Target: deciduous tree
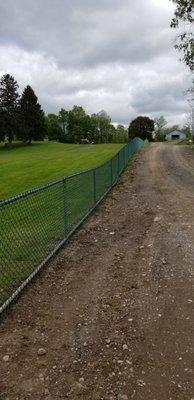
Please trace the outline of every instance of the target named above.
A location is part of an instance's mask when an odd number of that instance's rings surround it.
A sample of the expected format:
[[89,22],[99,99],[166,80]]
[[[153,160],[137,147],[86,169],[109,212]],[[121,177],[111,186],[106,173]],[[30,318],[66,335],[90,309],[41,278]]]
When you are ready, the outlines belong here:
[[167,124],[167,122],[163,116],[159,116],[161,117],[155,118],[154,122],[155,124],[155,136],[156,140],[161,141],[165,140],[164,139],[165,132],[165,128]]
[[115,139],[114,141],[118,143],[125,143],[127,140],[127,129],[122,125],[118,125],[116,129],[116,134]]
[[94,113],[94,114],[91,115],[90,120],[90,127],[91,137],[91,141],[95,143],[99,143],[99,130],[100,132],[99,125],[99,119],[98,115]]
[[61,108],[61,110],[59,112],[58,117],[58,121],[62,130],[63,130],[64,134],[64,136],[67,135],[68,131],[68,124],[69,112],[63,108]]
[[[194,0],[170,0],[175,4],[176,8],[174,14],[174,16],[171,22],[171,28],[178,28],[182,22],[186,22],[188,26],[192,26],[194,20],[193,16],[194,16]],[[174,47],[183,52],[183,57],[182,59],[185,63],[190,69],[192,71],[194,71],[194,35],[192,30],[192,32],[188,29],[184,29],[178,37],[177,42]]]
[[128,130],[129,139],[133,139],[134,137],[138,137],[144,140],[147,139],[151,141],[152,140],[152,136],[154,129],[154,121],[148,117],[146,116],[139,116],[131,122],[131,123]]
[[68,141],[79,142],[83,139],[88,137],[85,133],[85,129],[86,115],[87,117],[85,110],[80,106],[76,106],[76,104],[70,112],[69,110],[68,125]]
[[99,143],[105,143],[109,141],[109,135],[111,128],[111,120],[110,116],[105,112],[107,111],[102,110],[96,115],[98,116],[99,126]]
[[48,114],[46,118],[47,127],[47,131],[48,137],[50,141],[54,141],[65,142],[65,134],[62,128],[59,123],[59,117],[55,114]]

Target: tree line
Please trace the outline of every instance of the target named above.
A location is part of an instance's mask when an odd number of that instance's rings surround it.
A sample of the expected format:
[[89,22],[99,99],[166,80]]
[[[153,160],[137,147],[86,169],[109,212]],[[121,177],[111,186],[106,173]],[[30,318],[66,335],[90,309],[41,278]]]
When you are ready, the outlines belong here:
[[[61,109],[58,114],[51,114],[45,115],[34,91],[28,84],[20,96],[18,92],[18,85],[13,76],[6,74],[0,80],[0,142],[4,141],[6,146],[11,146],[12,140],[18,140],[29,144],[33,141],[41,140],[45,139],[67,143],[124,143],[133,139],[135,136],[152,141],[154,137],[160,141],[165,139],[165,135],[170,131],[174,129],[180,129],[177,125],[167,128],[167,123],[162,115],[154,120],[146,116],[139,116],[132,121],[127,129],[125,126],[121,125],[116,126],[112,124],[110,116],[103,110],[96,114],[88,115],[83,107],[75,105],[71,110]],[[188,128],[185,128],[187,135]]]
[[10,146],[15,139],[29,144],[33,141],[47,139],[61,142],[74,143],[109,143],[113,142],[118,143],[125,143],[128,139],[127,129],[122,125],[115,126],[111,123],[111,119],[107,113],[103,110],[96,114],[88,115],[83,107],[75,105],[72,110],[68,111],[63,108],[57,114],[49,114],[46,116],[39,103],[36,95],[31,86],[27,85],[20,97],[18,90],[19,88],[17,81],[10,74],[4,74],[0,80],[0,142],[5,142],[5,146]]
[[125,143],[128,139],[127,129],[123,125],[119,125],[116,127],[111,123],[111,119],[109,115],[103,110],[96,114],[88,115],[83,107],[75,105],[72,110],[68,111],[62,108],[57,115],[55,114],[49,114],[46,118],[48,131],[47,132],[49,140],[52,140],[69,143]]
[[147,117],[141,116],[132,121],[128,129],[122,125],[116,125],[112,124],[110,116],[103,110],[97,113],[90,115],[87,114],[83,107],[75,105],[71,110],[61,109],[58,114],[50,114],[46,115],[42,109],[34,90],[28,84],[20,96],[18,91],[19,87],[17,81],[10,74],[5,74],[0,80],[0,142],[5,142],[6,146],[11,146],[12,140],[18,140],[29,144],[33,141],[41,140],[45,139],[67,143],[124,143],[136,136],[151,140],[153,129],[154,131],[154,121]]

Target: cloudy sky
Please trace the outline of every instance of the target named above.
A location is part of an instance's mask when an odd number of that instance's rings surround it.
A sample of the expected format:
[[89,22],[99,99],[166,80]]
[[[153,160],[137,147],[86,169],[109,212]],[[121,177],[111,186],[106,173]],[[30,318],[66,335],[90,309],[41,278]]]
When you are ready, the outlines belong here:
[[84,106],[89,114],[105,109],[111,117],[113,122],[127,124],[138,115],[148,115],[152,117],[164,115],[169,124],[176,123],[184,123],[187,110],[187,104],[183,92],[190,85],[191,79],[189,71],[179,60],[179,54],[172,48],[176,32],[168,27],[173,14],[173,7],[170,0],[7,0],[0,3],[0,75],[7,73],[14,75],[22,90],[26,84],[30,84],[35,91],[43,108],[47,112],[57,112],[62,107],[69,109],[75,104]]

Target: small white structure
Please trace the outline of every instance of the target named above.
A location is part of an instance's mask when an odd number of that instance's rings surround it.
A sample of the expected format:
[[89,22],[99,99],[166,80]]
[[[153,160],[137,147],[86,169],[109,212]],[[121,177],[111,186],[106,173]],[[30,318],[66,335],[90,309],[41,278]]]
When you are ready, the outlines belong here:
[[175,131],[170,132],[165,136],[165,140],[170,141],[180,139],[178,140],[182,140],[186,139],[186,137],[185,133],[182,133],[184,132],[177,130],[173,130]]

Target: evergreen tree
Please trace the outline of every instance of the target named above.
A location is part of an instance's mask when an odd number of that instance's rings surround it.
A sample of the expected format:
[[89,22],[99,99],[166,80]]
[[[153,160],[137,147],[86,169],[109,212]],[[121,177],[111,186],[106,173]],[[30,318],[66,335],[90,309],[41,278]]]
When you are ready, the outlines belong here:
[[15,135],[17,135],[18,127],[18,100],[19,96],[18,91],[18,85],[14,78],[8,74],[4,74],[0,80],[0,140],[5,140],[6,136],[10,145]]
[[20,100],[20,105],[19,109],[20,115],[20,133],[18,139],[22,139],[24,142],[28,142],[30,144],[32,140],[43,140],[45,136],[47,129],[45,117],[44,113],[32,88],[28,85],[24,90]]
[[0,142],[4,142],[5,138],[5,131],[6,133],[5,126],[5,112],[2,110],[0,110]]

